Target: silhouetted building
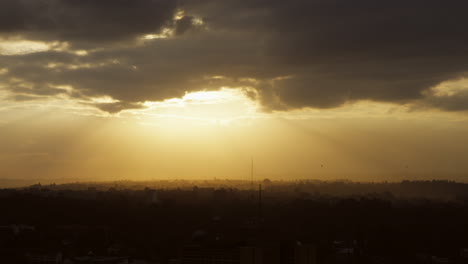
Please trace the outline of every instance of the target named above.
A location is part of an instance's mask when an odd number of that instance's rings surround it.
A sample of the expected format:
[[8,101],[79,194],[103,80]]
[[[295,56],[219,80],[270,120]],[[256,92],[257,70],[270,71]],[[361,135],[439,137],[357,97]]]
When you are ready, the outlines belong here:
[[313,264],[317,263],[316,260],[316,249],[314,245],[309,245],[305,244],[307,245],[298,245],[295,247],[294,258],[294,263],[297,264]]
[[263,253],[261,248],[257,247],[241,247],[240,250],[240,264],[262,264],[263,262]]
[[57,255],[43,255],[29,254],[27,255],[27,259],[28,263],[47,264],[58,264],[63,263],[62,260],[62,254],[60,253],[55,254]]
[[212,247],[193,245],[185,246],[182,251],[180,263],[183,264],[238,264],[240,258],[239,249],[234,247],[234,248],[216,246]]

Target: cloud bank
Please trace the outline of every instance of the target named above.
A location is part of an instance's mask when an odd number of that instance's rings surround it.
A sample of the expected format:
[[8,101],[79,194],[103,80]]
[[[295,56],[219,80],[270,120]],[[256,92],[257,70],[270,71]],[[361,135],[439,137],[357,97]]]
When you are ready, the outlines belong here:
[[[0,86],[11,94],[10,99],[20,101],[62,95],[86,101],[105,111],[113,113],[126,109],[141,107],[141,102],[162,100],[183,96],[186,92],[218,89],[222,87],[239,87],[269,111],[308,108],[332,108],[361,100],[422,105],[447,111],[468,111],[468,97],[465,89],[459,89],[449,94],[437,93],[434,88],[447,81],[463,78],[468,70],[468,18],[465,14],[468,2],[459,0],[404,0],[384,1],[358,0],[354,1],[338,0],[249,0],[178,0],[5,0],[0,3],[0,42],[33,41],[47,44],[49,49],[32,52],[3,52],[0,44]],[[107,103],[91,101],[102,96],[110,97],[115,101]]]

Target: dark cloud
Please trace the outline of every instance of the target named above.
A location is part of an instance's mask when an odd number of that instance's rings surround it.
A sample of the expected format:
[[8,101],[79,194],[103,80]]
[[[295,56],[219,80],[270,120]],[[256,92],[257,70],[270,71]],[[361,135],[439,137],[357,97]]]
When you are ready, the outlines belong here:
[[262,102],[268,106],[272,92],[282,103],[278,105],[278,100],[272,100],[272,107],[298,108],[303,107],[332,107],[340,105],[348,100],[372,99],[382,101],[405,102],[421,98],[423,91],[445,80],[458,77],[467,70],[468,36],[463,33],[468,23],[468,18],[462,13],[468,6],[466,1],[404,1],[400,0],[379,2],[367,0],[350,1],[340,0],[306,1],[258,1],[241,2],[237,1],[225,1],[222,6],[216,1],[200,1],[195,4],[191,1],[187,1],[192,8],[204,14],[204,21],[222,29],[232,32],[256,32],[265,40],[264,55],[274,67],[280,67],[284,69],[283,75],[291,77],[273,82],[260,90],[260,95],[264,94],[266,99]]
[[130,39],[145,33],[157,32],[172,19],[177,7],[177,1],[170,0],[45,0],[2,0],[0,4],[0,34],[7,36],[12,33],[34,39],[55,41],[57,40],[83,44],[90,42],[118,41]]
[[176,35],[180,35],[184,33],[190,29],[194,27],[194,18],[191,16],[185,16],[180,19],[176,21],[175,32]]
[[89,104],[91,105],[98,108],[103,111],[110,113],[117,113],[127,109],[140,109],[144,107],[140,104],[132,103],[120,102],[117,102],[113,103],[101,103]]
[[415,104],[414,108],[421,108],[434,107],[442,110],[449,111],[468,111],[468,83],[465,79],[461,79],[450,83],[446,83],[436,89],[432,89],[426,92],[424,99],[420,101]]
[[[19,34],[29,38],[65,41],[82,45],[104,41],[110,44],[86,56],[77,56],[60,52],[48,52],[3,58],[4,67],[9,69],[7,76],[28,82],[54,86],[70,85],[83,96],[96,96],[109,95],[121,102],[112,107],[107,106],[109,112],[136,106],[138,102],[160,100],[183,96],[185,92],[203,89],[217,89],[222,86],[249,87],[250,95],[260,101],[266,110],[284,110],[307,107],[327,108],[336,107],[344,103],[365,100],[404,103],[424,100],[429,89],[444,81],[459,78],[468,71],[468,36],[465,32],[468,22],[468,17],[464,13],[468,6],[467,1],[417,0],[372,1],[368,0],[349,1],[345,0],[261,0],[241,1],[237,0],[123,1],[60,0],[48,1],[9,1],[0,2],[0,32],[5,36]],[[173,27],[175,35],[165,39],[157,39],[138,44],[121,46],[111,44],[159,31],[165,27]],[[448,111],[468,108],[468,101],[462,96],[441,102],[439,98],[430,101],[434,106]],[[199,30],[191,31],[196,17],[205,23]],[[184,10],[185,16],[179,20],[172,20],[177,10]],[[44,67],[52,62],[58,64],[56,68]],[[7,6],[11,12],[5,14]]]

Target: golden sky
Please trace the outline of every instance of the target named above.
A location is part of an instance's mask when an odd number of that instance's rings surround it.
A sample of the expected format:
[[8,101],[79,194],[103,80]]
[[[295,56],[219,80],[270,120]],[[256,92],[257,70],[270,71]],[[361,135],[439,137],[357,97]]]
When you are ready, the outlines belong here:
[[279,179],[344,179],[374,181],[387,180],[441,178],[463,180],[468,168],[466,160],[468,153],[468,119],[465,115],[425,110],[410,110],[405,107],[381,103],[363,102],[329,110],[305,110],[265,113],[258,109],[258,105],[234,89],[223,89],[219,91],[190,93],[182,98],[147,104],[149,108],[123,111],[118,114],[104,113],[91,107],[84,107],[71,100],[51,100],[20,103],[7,103],[0,109],[1,123],[0,173],[4,178],[82,180],[151,179],[210,179],[214,178],[249,179],[250,171],[250,158],[254,158],[256,177]]
[[440,4],[437,0],[426,0],[424,6],[409,1],[397,0],[377,6],[369,0],[357,0],[352,7],[344,1],[246,1],[182,0],[88,1],[48,0],[26,1],[7,0],[0,3],[0,178],[51,180],[85,180],[204,178],[249,179],[251,157],[255,162],[255,174],[257,178],[291,179],[303,178],[364,180],[368,181],[441,178],[464,181],[468,174],[468,88],[467,71],[468,50],[466,2]]

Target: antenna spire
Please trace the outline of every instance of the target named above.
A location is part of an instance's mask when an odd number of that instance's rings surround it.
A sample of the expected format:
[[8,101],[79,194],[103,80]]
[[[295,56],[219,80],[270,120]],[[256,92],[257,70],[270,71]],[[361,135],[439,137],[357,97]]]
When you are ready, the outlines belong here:
[[254,177],[254,170],[253,157],[251,157],[251,187],[253,191]]

